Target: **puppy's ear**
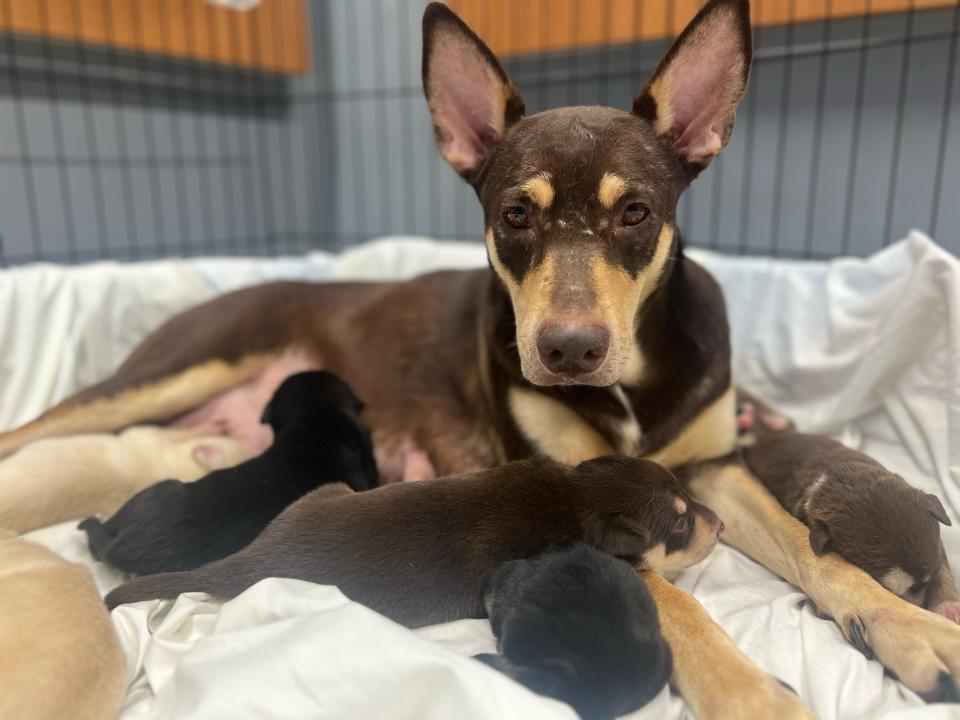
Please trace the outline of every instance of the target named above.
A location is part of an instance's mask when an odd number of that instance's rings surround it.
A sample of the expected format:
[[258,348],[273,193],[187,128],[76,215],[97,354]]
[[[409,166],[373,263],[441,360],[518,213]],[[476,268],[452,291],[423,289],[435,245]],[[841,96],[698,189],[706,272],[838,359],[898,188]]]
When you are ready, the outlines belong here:
[[941,523],[947,526],[951,526],[951,521],[938,497],[929,493],[924,493],[924,503],[931,515]]
[[428,5],[423,16],[423,60],[422,70],[424,91],[433,120],[436,142],[440,153],[460,175],[471,182],[491,148],[503,135],[507,128],[523,116],[525,110],[523,100],[494,55],[472,30],[443,4],[435,2]]
[[602,551],[615,556],[622,557],[638,556],[648,549],[651,541],[651,534],[648,528],[638,520],[620,513],[609,520],[599,547]]
[[633,113],[653,124],[656,131],[677,153],[692,176],[707,166],[727,143],[733,128],[736,107],[745,92],[752,55],[752,46],[748,0],[710,0],[682,32],[661,61],[650,80],[634,100]]
[[830,543],[831,539],[827,525],[820,521],[816,521],[810,529],[809,537],[811,546],[816,555],[820,556],[830,551]]
[[260,423],[272,426],[273,416],[273,401],[268,402],[263,411],[260,419]]

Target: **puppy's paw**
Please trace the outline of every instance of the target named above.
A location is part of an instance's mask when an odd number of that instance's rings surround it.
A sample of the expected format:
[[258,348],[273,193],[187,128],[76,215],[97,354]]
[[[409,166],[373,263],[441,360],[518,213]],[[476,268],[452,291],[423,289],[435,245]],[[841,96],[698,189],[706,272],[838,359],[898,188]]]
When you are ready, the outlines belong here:
[[956,624],[960,624],[960,601],[944,601],[930,608],[931,611],[947,619]]
[[[960,696],[960,626],[954,621],[896,598],[892,602],[861,616],[862,641],[884,665],[890,673],[909,688],[929,701],[959,702]],[[844,622],[842,626],[857,627],[856,622]]]

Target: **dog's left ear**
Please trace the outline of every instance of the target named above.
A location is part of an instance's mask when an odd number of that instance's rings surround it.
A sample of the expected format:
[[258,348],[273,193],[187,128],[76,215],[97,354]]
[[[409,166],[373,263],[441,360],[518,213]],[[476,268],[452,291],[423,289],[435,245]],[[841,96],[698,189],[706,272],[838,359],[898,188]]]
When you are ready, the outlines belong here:
[[938,497],[929,493],[925,493],[924,498],[925,504],[931,515],[941,523],[947,526],[952,526],[951,521]]
[[734,124],[735,110],[745,91],[752,55],[752,46],[748,0],[710,0],[682,32],[661,61],[650,80],[634,100],[633,113],[652,123],[656,131],[680,157],[692,175],[705,168],[728,142]]
[[428,5],[423,15],[423,49],[422,70],[424,91],[433,120],[437,145],[441,155],[470,183],[491,148],[503,135],[507,128],[522,117],[525,111],[523,100],[496,57],[472,30],[444,4],[435,2]]

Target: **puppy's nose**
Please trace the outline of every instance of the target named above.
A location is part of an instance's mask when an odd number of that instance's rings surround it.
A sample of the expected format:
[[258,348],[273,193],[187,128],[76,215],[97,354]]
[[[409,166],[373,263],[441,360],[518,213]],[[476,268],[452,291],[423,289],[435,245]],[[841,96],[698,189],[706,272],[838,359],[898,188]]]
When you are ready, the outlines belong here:
[[542,364],[550,371],[557,374],[579,374],[593,372],[604,362],[609,346],[609,332],[606,327],[596,324],[566,322],[545,324],[539,329],[537,345]]
[[717,532],[718,536],[722,534],[725,530],[725,525],[722,520],[721,520],[719,524],[718,530]]

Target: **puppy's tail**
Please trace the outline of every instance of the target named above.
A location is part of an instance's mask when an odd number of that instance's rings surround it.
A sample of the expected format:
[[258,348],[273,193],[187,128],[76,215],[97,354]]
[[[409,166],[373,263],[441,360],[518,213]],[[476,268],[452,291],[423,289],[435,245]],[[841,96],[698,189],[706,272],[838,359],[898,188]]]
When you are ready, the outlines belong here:
[[81,522],[77,527],[86,533],[90,552],[94,558],[99,561],[103,559],[106,549],[114,539],[97,517],[89,517]]
[[173,599],[185,592],[204,592],[217,597],[226,599],[233,598],[267,575],[244,572],[241,563],[232,562],[233,558],[227,558],[193,570],[162,573],[137,577],[116,588],[105,597],[106,606],[111,610],[119,605],[153,599]]

